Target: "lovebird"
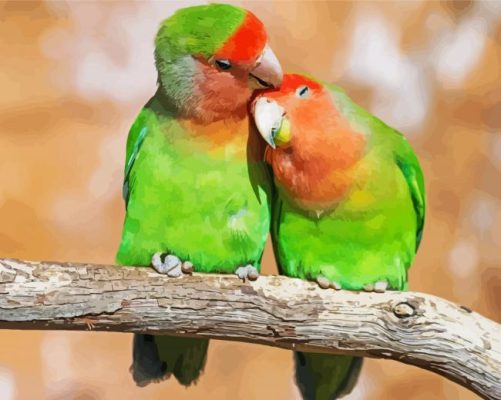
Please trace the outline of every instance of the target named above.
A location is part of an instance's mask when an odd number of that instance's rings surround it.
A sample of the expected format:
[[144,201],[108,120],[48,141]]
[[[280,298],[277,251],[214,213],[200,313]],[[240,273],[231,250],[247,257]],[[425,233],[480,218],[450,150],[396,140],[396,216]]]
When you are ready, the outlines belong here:
[[[270,225],[272,181],[262,155],[265,144],[256,132],[251,135],[248,105],[254,89],[280,86],[283,75],[279,62],[268,44],[267,34],[261,21],[249,11],[232,5],[212,4],[180,9],[162,23],[155,39],[155,61],[158,74],[158,89],[138,115],[128,134],[123,195],[126,205],[126,213],[121,241],[116,258],[120,265],[151,266],[173,278],[192,271],[211,273],[235,273],[241,278],[256,279]],[[188,386],[196,381],[204,367],[209,340],[136,334],[133,341],[133,360],[131,371],[134,381],[141,386],[173,376],[182,384]]]
[[[296,74],[286,74],[279,90],[265,90],[256,97],[252,105],[252,111],[257,128],[268,144],[265,153],[266,160],[272,167],[277,194],[273,201],[272,236],[274,250],[281,274],[316,281],[323,288],[375,291],[382,292],[388,289],[407,290],[407,273],[421,241],[425,214],[425,191],[422,171],[415,153],[403,135],[354,103],[339,87],[322,83],[312,78]],[[356,382],[362,363],[362,358],[335,355],[294,352],[296,382],[304,398],[310,400],[336,399],[350,392]]]

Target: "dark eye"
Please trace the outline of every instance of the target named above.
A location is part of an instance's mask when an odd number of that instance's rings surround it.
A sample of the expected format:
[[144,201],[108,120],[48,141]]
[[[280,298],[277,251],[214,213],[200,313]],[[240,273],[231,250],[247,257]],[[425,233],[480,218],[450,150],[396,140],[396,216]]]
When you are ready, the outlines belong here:
[[309,87],[307,86],[300,86],[300,87],[296,89],[296,95],[301,98],[305,98],[308,97],[309,93]]
[[219,60],[215,60],[215,63],[219,69],[224,70],[229,70],[231,67],[232,66],[230,61],[225,59],[217,59]]

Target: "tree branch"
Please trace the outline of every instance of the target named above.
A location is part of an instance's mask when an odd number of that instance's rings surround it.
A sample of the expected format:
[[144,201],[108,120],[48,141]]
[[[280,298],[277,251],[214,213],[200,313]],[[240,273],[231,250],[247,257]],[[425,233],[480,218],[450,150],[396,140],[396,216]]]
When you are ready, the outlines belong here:
[[153,269],[66,263],[34,262],[0,259],[0,329],[33,329],[92,330],[177,335],[249,342],[296,350],[392,359],[433,371],[466,387],[485,399],[501,399],[501,326],[466,308],[427,294],[407,292],[391,292],[382,294],[324,290],[309,282],[285,277],[260,277],[256,282],[244,283],[234,276],[197,274],[176,279],[170,279],[156,273]]

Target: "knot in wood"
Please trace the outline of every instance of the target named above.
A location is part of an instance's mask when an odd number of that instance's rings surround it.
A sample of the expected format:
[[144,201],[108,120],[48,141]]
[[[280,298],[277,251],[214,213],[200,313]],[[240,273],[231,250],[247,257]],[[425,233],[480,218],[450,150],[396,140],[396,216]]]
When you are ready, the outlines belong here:
[[406,318],[414,316],[416,312],[415,308],[410,304],[405,302],[404,302],[397,304],[393,309],[394,314],[399,318]]

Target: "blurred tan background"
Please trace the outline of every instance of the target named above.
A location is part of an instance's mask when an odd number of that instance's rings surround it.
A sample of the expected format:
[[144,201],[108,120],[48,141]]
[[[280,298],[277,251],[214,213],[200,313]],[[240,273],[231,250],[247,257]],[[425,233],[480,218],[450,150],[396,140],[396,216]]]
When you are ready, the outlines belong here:
[[[429,204],[423,244],[410,274],[411,289],[435,294],[468,306],[501,323],[501,42],[501,2],[478,1],[436,2],[258,2],[239,2],[256,13],[268,27],[272,45],[287,70],[310,73],[325,80],[340,83],[358,102],[406,134],[416,149],[426,174]],[[124,210],[120,195],[125,142],[128,129],[140,108],[154,92],[156,77],[153,61],[153,38],[160,21],[188,2],[38,2],[16,1],[0,3],[0,256],[30,259],[112,263],[119,240]],[[0,331],[0,399],[101,400],[122,399],[299,399],[293,384],[291,354],[283,350],[236,343],[212,342],[206,371],[196,387],[187,390],[173,381],[136,389],[127,371],[131,360],[131,334]],[[391,361],[368,360],[359,384],[350,399],[474,399],[467,391],[431,373]],[[276,271],[270,251],[266,253],[264,267],[266,274]]]

